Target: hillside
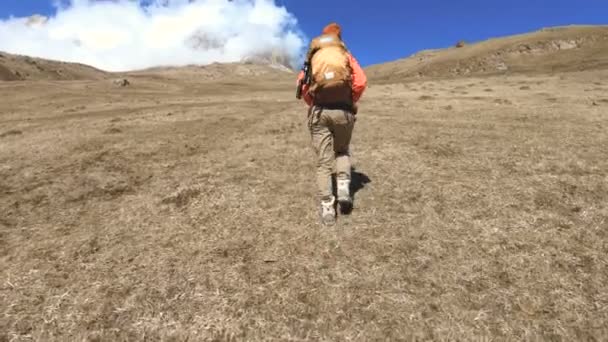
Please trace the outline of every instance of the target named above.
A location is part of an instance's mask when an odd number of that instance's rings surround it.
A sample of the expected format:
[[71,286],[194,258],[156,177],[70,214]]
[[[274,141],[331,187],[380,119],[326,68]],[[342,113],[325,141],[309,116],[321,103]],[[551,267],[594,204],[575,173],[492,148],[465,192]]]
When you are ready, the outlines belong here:
[[608,26],[572,26],[550,28],[531,33],[501,38],[492,39],[474,44],[444,49],[423,51],[405,59],[368,67],[367,71],[374,82],[387,83],[409,79],[432,78],[441,78],[505,74],[544,73],[590,70],[608,68]]
[[0,52],[0,81],[35,80],[91,80],[102,79],[108,76],[108,73],[86,65],[75,63],[62,62],[11,54]]

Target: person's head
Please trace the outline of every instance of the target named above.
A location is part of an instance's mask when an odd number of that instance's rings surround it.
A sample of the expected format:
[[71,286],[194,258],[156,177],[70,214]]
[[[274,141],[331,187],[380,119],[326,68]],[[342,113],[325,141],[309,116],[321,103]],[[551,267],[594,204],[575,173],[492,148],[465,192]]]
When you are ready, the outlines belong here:
[[332,23],[331,23],[326,26],[325,27],[322,32],[324,34],[328,34],[335,35],[341,39],[342,39],[341,31],[342,32],[340,25],[334,22]]

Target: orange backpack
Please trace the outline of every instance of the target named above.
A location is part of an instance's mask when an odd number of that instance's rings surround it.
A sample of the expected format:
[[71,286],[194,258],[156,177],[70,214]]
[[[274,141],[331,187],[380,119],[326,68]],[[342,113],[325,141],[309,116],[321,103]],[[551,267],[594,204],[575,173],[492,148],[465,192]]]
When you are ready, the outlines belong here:
[[352,71],[349,60],[349,53],[347,48],[340,38],[334,35],[322,35],[312,40],[306,59],[310,62],[311,71],[312,75],[311,80],[311,84],[309,92],[315,105],[336,105],[341,106],[345,105],[349,106],[353,104],[352,95]]

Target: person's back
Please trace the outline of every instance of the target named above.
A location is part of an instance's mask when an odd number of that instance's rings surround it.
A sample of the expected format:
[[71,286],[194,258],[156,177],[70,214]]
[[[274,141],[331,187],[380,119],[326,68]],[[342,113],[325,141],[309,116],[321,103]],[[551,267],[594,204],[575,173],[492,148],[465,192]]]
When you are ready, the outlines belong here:
[[[349,212],[352,207],[352,200],[350,192],[351,166],[349,148],[357,112],[357,102],[361,97],[367,85],[366,76],[357,61],[348,50],[342,40],[340,26],[333,23],[324,28],[322,35],[312,40],[306,59],[310,69],[310,84],[303,84],[302,91],[304,101],[309,105],[308,116],[312,140],[312,144],[317,156],[317,175],[318,193],[321,203],[321,219],[324,224],[334,224],[336,217],[335,204],[336,200],[333,194],[332,183],[332,175],[334,160],[336,164],[337,184],[337,199],[343,213]],[[302,81],[306,76],[302,71],[298,78],[298,82]]]

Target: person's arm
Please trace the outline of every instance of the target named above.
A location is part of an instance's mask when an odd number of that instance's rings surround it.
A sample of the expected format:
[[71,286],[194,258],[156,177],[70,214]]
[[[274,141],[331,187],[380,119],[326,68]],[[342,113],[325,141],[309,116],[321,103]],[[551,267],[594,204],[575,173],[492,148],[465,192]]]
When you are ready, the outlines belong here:
[[[312,104],[312,99],[309,93],[308,94],[309,86],[308,84],[304,84],[302,88],[302,97],[305,102],[308,106],[311,106]],[[299,85],[299,83],[304,77],[304,73],[303,71],[299,71],[301,72],[299,73],[296,85]]]
[[356,59],[351,55],[349,53],[349,61],[353,72],[352,77],[352,81],[353,101],[356,103],[360,99],[364,92],[367,86],[367,78],[363,70]]

